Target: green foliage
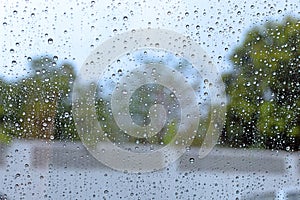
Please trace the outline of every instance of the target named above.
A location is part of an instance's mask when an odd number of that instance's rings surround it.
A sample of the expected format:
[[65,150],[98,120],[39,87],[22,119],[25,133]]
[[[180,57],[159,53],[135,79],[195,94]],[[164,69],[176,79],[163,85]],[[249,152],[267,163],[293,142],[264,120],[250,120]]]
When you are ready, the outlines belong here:
[[165,145],[171,142],[172,140],[175,136],[177,132],[177,123],[174,121],[173,121],[167,125],[167,129],[166,133],[163,137],[162,141]]
[[64,138],[73,139],[77,137],[74,124],[71,113],[71,100],[70,96],[72,88],[72,84],[75,77],[75,73],[72,65],[66,62],[58,64],[57,57],[49,58],[51,57],[44,56],[33,59],[30,63],[31,72],[26,79],[15,81],[17,82],[5,81],[1,81],[1,105],[0,110],[2,130],[0,140],[7,141],[10,137],[33,139],[47,139]]
[[234,72],[224,75],[223,77],[230,100],[228,107],[227,120],[223,135],[224,142],[235,147],[250,147],[252,146],[276,149],[284,149],[299,150],[300,146],[300,112],[299,108],[300,94],[300,19],[286,18],[282,23],[269,22],[262,26],[250,30],[241,46],[235,49],[231,57],[234,67]]
[[[9,144],[11,141],[12,139],[13,138],[8,135],[6,134],[5,133],[0,133],[0,143]],[[0,129],[1,132],[4,130],[2,129]]]
[[[147,144],[166,144],[170,142],[178,131],[178,124],[175,120],[177,116],[176,109],[174,108],[169,108],[170,112],[166,115],[168,119],[165,127],[157,134],[151,137],[145,138],[136,138],[125,133],[120,129],[115,121],[111,111],[111,106],[110,101],[100,98],[96,104],[96,109],[99,121],[101,125],[102,130],[106,133],[108,138],[113,142],[118,143],[133,143],[137,142]],[[132,101],[130,103],[129,108],[132,115],[132,120],[137,124],[141,126],[146,125],[150,123],[149,114],[150,107],[156,102],[164,102],[169,105],[172,105],[176,103],[175,98],[171,95],[170,91],[166,90],[161,86],[151,84],[143,86],[136,90],[132,97]]]

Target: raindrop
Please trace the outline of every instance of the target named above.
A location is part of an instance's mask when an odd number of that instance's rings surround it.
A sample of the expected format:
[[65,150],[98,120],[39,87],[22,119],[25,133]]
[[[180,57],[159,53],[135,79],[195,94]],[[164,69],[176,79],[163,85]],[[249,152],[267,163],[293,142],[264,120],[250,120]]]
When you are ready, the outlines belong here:
[[194,158],[190,158],[189,161],[192,165],[193,164],[195,160]]
[[128,94],[127,90],[123,90],[122,93],[122,94],[127,95]]
[[18,172],[15,176],[15,178],[17,178],[21,176],[20,172],[19,174]]
[[65,118],[68,118],[69,117],[69,113],[67,112],[65,112],[64,115]]
[[48,39],[48,44],[53,44],[53,39],[51,38]]

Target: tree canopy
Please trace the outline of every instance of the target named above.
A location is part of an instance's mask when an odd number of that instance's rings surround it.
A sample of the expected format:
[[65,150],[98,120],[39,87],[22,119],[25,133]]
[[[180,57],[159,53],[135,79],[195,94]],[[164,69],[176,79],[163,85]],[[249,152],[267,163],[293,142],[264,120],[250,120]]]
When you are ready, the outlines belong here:
[[33,139],[51,139],[65,137],[73,138],[76,134],[74,123],[71,117],[71,96],[72,85],[75,75],[73,66],[67,62],[63,62],[62,64],[58,64],[58,58],[55,56],[52,58],[48,56],[42,56],[30,60],[29,66],[30,64],[31,73],[24,79],[13,82],[1,80],[0,84],[1,96],[0,100],[2,101],[0,109],[1,121],[1,127],[2,131],[0,135],[0,140],[4,141],[8,141],[10,137]]
[[[234,49],[230,59],[233,64],[233,72],[223,75],[229,100],[227,111],[227,119],[223,132],[221,141],[227,145],[234,147],[253,147],[274,149],[295,150],[300,150],[300,44],[300,20],[289,17],[280,22],[269,22],[264,25],[250,29],[241,45]],[[24,79],[15,82],[0,80],[0,141],[8,141],[12,137],[22,138],[65,139],[79,139],[76,132],[71,110],[71,101],[72,85],[75,78],[75,72],[73,66],[65,61],[59,63],[57,57],[42,56],[30,60],[31,73]],[[163,99],[162,96],[172,96],[170,92],[158,86],[146,85],[136,92],[132,99],[130,107],[133,114],[133,120],[144,125],[148,123],[148,112],[152,103],[159,100],[168,102],[175,105],[177,99],[167,98]],[[110,133],[108,137],[114,141],[135,141],[125,136],[115,123],[111,114],[109,102],[100,98],[95,103],[97,110],[99,121],[105,121],[102,125],[104,130]],[[168,143],[178,128],[176,120],[179,114],[175,108],[171,113],[168,123],[164,128],[165,134],[158,134],[158,137],[149,138],[144,142],[157,143]],[[202,140],[200,136],[194,144],[201,145]],[[147,93],[154,92],[152,96]],[[201,129],[201,133],[206,131]],[[207,122],[201,121],[202,124]]]
[[232,73],[225,74],[223,78],[226,85],[226,91],[230,100],[227,111],[227,120],[223,134],[223,141],[230,146],[239,147],[255,147],[275,149],[296,150],[300,150],[300,44],[300,20],[289,17],[280,22],[268,22],[262,26],[254,28],[248,32],[244,40],[240,46],[236,48],[230,58],[233,64],[234,68]]

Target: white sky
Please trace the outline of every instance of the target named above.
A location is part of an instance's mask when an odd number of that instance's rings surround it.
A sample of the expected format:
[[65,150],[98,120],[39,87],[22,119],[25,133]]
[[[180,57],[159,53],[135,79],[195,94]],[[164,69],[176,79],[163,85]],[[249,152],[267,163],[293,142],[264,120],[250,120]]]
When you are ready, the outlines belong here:
[[[73,61],[77,68],[81,66],[90,53],[105,40],[116,34],[135,29],[151,27],[158,27],[173,30],[190,37],[199,43],[202,47],[212,58],[219,70],[223,71],[231,69],[227,60],[229,52],[236,47],[246,31],[252,26],[262,24],[268,19],[280,19],[291,14],[300,17],[300,0],[294,0],[265,0],[245,0],[241,1],[237,0],[226,1],[216,0],[189,0],[167,1],[147,0],[143,1],[121,0],[111,1],[107,0],[95,1],[65,1],[59,0],[39,1],[8,1],[0,0],[0,44],[1,48],[0,61],[0,76],[7,78],[24,78],[28,72],[28,64],[27,57],[33,57],[47,54],[52,56],[56,55],[61,59],[66,58]],[[49,38],[53,38],[53,44],[48,43]],[[128,20],[124,20],[124,16],[128,16]],[[16,64],[12,64],[14,60]]]

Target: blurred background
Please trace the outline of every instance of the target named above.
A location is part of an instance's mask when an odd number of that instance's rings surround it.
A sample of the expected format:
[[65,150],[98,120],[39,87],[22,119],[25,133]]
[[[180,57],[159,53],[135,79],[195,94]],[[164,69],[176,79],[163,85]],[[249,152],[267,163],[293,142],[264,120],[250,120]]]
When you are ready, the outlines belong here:
[[[203,198],[209,197],[230,199],[241,198],[245,195],[255,195],[271,184],[269,193],[278,198],[287,198],[284,192],[271,192],[285,185],[275,181],[277,176],[267,175],[275,165],[282,167],[278,180],[286,182],[296,173],[292,187],[299,187],[300,114],[300,5],[298,0],[276,1],[219,1],[215,0],[166,2],[162,1],[66,1],[52,1],[10,1],[1,3],[0,18],[1,57],[0,62],[0,133],[2,173],[5,177],[1,182],[0,192],[8,196],[17,195],[14,199],[28,199],[36,192],[35,198],[54,198],[50,193],[58,198],[76,198],[91,199],[90,194],[85,193],[86,187],[95,192],[95,198],[112,199],[125,196],[122,190],[132,190],[123,185],[127,176],[138,182],[139,175],[118,174],[113,180],[92,178],[96,168],[82,168],[87,162],[89,166],[99,165],[85,150],[80,141],[72,114],[72,96],[73,84],[86,58],[99,45],[115,35],[135,29],[148,28],[163,28],[175,31],[189,37],[203,48],[222,75],[222,80],[225,84],[228,101],[226,119],[218,144],[211,156],[217,155],[224,150],[229,153],[218,157],[208,157],[206,161],[197,160],[196,155],[183,157],[181,163],[189,173],[196,173],[202,170],[203,163],[211,163],[207,169],[207,180],[202,176],[198,179],[186,174],[184,178],[172,171],[172,167],[162,172],[160,181],[170,181],[173,176],[178,176],[174,184],[168,184],[168,189],[160,188],[148,173],[143,180],[149,180],[149,185],[140,185],[140,190],[133,189],[132,199],[142,198],[146,196],[142,191],[153,187],[168,191],[165,195],[169,198],[198,199],[201,186],[197,187],[197,179],[202,184],[206,182],[216,192],[209,192],[208,186],[201,187],[207,192]],[[137,50],[114,61],[105,74],[105,79],[99,80],[95,105],[99,121],[108,138],[117,145],[131,144],[135,147],[146,145],[164,146],[169,143],[176,133],[180,119],[180,106],[175,94],[167,88],[156,84],[147,84],[139,88],[131,98],[130,111],[136,124],[143,126],[149,124],[148,110],[154,104],[163,102],[168,114],[164,128],[156,135],[150,138],[139,139],[126,134],[116,124],[113,117],[110,104],[111,95],[118,81],[134,66],[141,66],[150,63],[159,63],[176,70],[183,74],[194,89],[201,103],[200,110],[202,114],[198,131],[191,148],[200,148],[210,121],[211,111],[209,106],[211,98],[207,89],[209,80],[199,75],[188,61],[169,52],[148,50],[144,51]],[[80,158],[69,152],[74,152],[84,158],[82,166],[77,166],[76,174],[86,172],[86,178],[69,189],[66,182],[73,181],[71,174],[75,175],[70,163],[62,161],[72,154],[75,160]],[[230,164],[219,163],[218,169],[222,171],[227,165],[232,166],[230,173],[216,175],[208,170],[215,166],[210,158],[218,163],[217,159],[226,161]],[[251,164],[262,167],[256,175],[251,169],[241,172],[250,163],[242,161],[253,157],[260,158]],[[171,191],[187,183],[194,192],[186,191],[189,196]],[[34,162],[46,163],[46,171],[40,171],[25,165],[34,166]],[[31,173],[40,178],[31,187],[26,178]],[[269,157],[283,160],[281,164],[271,161],[269,167],[262,165]],[[110,191],[115,191],[108,185],[119,184],[120,179],[123,183],[112,196]],[[55,167],[55,158],[66,164],[65,168]],[[61,186],[66,192],[57,192],[51,181]],[[237,152],[246,153],[230,162],[228,156],[241,154]],[[117,172],[103,172],[101,176],[112,177]],[[39,181],[49,182],[41,189],[37,189]],[[17,184],[19,177],[24,178],[24,184]],[[159,194],[152,194],[152,198],[163,199]],[[237,180],[240,175],[232,175],[243,173],[242,182]],[[213,181],[222,178],[218,186]],[[36,155],[32,149],[41,148]],[[228,184],[236,189],[225,188]],[[252,175],[258,179],[250,180]],[[62,154],[59,159],[55,154]],[[240,167],[235,165],[241,161]],[[237,171],[231,170],[236,167]]]

